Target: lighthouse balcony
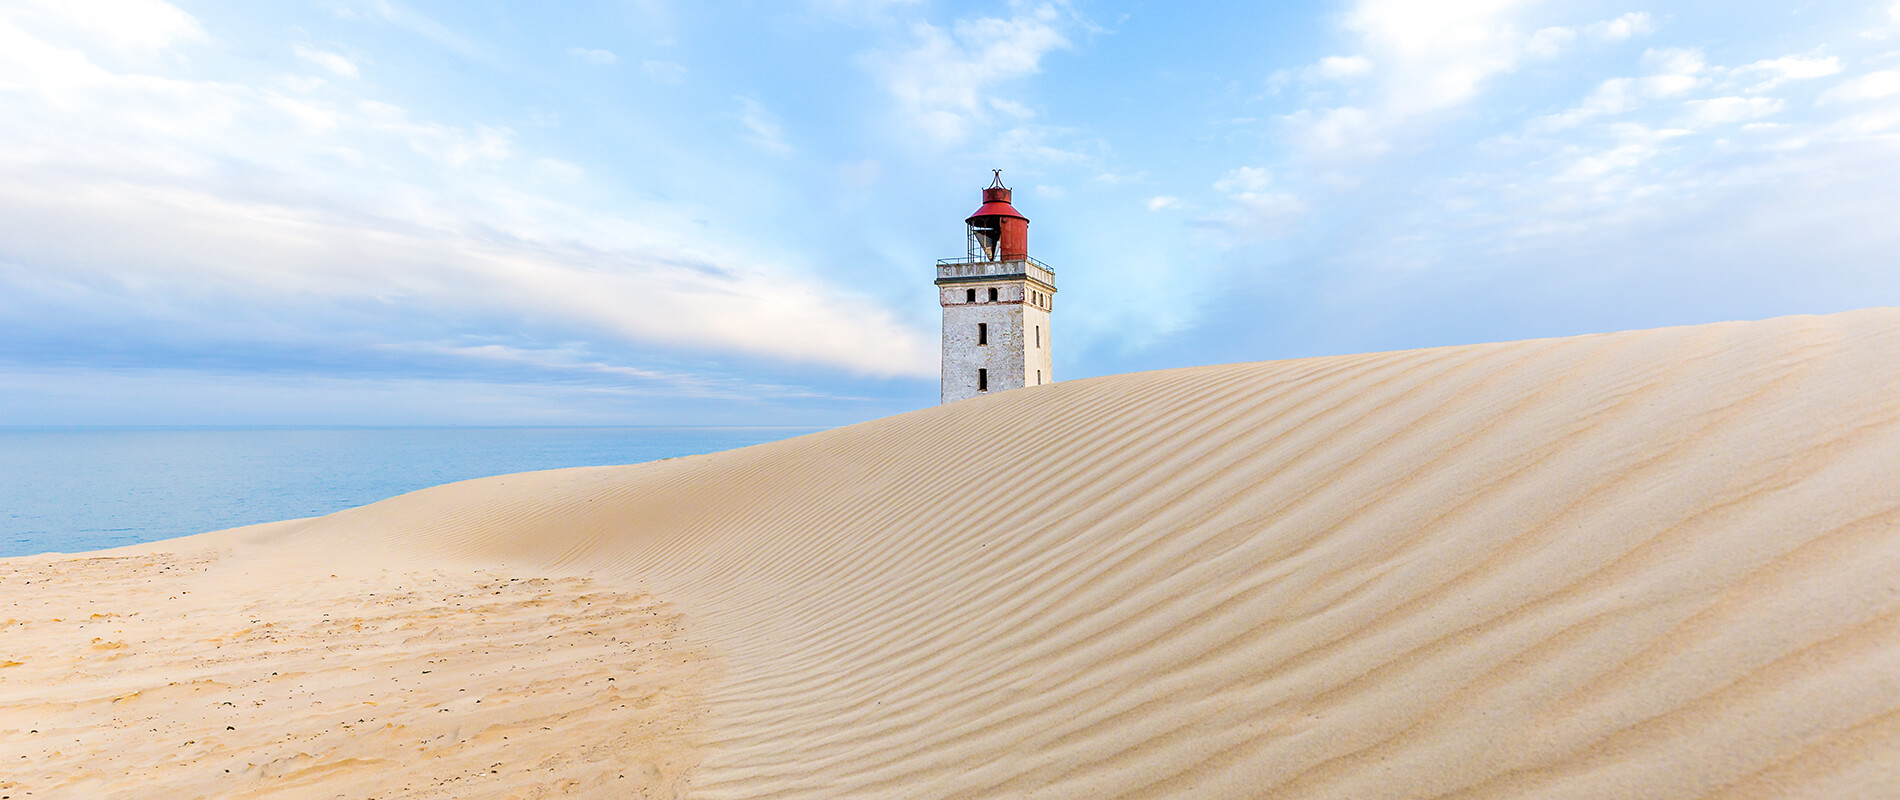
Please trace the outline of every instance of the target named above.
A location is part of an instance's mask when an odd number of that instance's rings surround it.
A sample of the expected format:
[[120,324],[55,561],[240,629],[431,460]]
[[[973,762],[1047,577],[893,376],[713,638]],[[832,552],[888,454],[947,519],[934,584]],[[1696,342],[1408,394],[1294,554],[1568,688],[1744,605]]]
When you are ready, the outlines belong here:
[[1009,257],[1005,260],[980,257],[942,259],[937,262],[937,283],[941,283],[1014,277],[1026,277],[1050,287],[1054,285],[1054,270],[1036,259],[1025,256]]

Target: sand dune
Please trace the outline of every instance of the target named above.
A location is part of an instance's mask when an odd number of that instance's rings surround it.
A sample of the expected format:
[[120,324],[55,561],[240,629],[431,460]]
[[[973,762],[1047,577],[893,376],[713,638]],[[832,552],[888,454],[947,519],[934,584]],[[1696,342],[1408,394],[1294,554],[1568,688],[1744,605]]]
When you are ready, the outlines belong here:
[[[615,666],[672,698],[666,718],[615,756],[674,765],[648,788],[669,793],[686,760],[686,797],[956,798],[1900,797],[1900,309],[1829,316],[1134,374],[1023,389],[744,450],[633,466],[528,473],[442,486],[319,519],[177,540],[134,552],[199,566],[192,585],[317,605],[347,595],[346,581],[436,574],[414,605],[511,578],[548,578],[548,603],[599,591],[626,594],[628,613],[548,628],[643,637],[672,655]],[[50,688],[13,674],[0,668],[0,743],[20,748],[24,696]],[[339,736],[311,746],[305,767],[404,754]],[[511,662],[556,686],[599,661],[525,654]],[[619,730],[609,715],[549,732],[534,747],[578,746]],[[449,645],[381,643],[378,670],[410,669]],[[452,647],[479,649],[481,636],[520,637],[545,621],[501,611],[495,626]],[[163,576],[112,601],[141,604],[187,581]],[[595,701],[549,700],[551,713],[585,714]],[[678,616],[676,628],[652,629],[641,611]],[[600,771],[567,791],[608,792]],[[72,561],[7,561],[41,573]],[[17,625],[0,628],[0,648],[22,638]],[[405,611],[384,611],[378,625],[405,625]],[[29,595],[9,577],[2,600]],[[400,715],[437,700],[399,700]]]

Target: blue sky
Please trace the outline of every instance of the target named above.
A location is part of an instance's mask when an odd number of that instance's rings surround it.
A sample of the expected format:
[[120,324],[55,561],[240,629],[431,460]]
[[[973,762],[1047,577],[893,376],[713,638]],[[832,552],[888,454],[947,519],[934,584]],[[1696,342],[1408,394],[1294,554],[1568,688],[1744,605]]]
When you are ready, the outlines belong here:
[[932,264],[963,252],[962,220],[997,167],[1031,221],[1031,252],[1059,271],[1054,342],[1058,377],[1748,319],[1900,303],[1900,2],[1712,3],[1347,0],[1315,3],[963,2],[876,0],[513,3],[352,0],[270,3],[14,0],[0,7],[0,424],[844,424],[935,403],[938,323]]

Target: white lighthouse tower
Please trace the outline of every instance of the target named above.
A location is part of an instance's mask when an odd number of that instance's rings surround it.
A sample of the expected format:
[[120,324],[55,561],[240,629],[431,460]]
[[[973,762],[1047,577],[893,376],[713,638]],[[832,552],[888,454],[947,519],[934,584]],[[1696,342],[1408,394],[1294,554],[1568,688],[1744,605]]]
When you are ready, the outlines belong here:
[[1027,220],[1011,204],[1011,189],[1002,186],[998,169],[991,185],[982,191],[983,203],[967,220],[966,257],[938,260],[936,281],[943,310],[941,377],[941,401],[946,403],[998,391],[1053,382],[1050,319],[1055,289],[1053,270],[1027,254]]

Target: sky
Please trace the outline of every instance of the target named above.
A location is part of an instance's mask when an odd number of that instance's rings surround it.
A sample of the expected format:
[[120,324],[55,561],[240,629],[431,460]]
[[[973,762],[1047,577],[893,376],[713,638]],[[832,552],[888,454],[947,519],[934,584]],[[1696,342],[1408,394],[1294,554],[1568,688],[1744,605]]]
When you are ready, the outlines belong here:
[[1900,305],[1900,0],[1765,3],[1560,0],[1351,0],[1274,3],[578,0],[574,2],[0,0],[0,425],[843,425],[937,402],[936,259],[964,255],[963,223],[996,168],[1030,220],[1030,252],[1058,273],[1051,343],[1059,380],[1144,370],[1555,336]]

